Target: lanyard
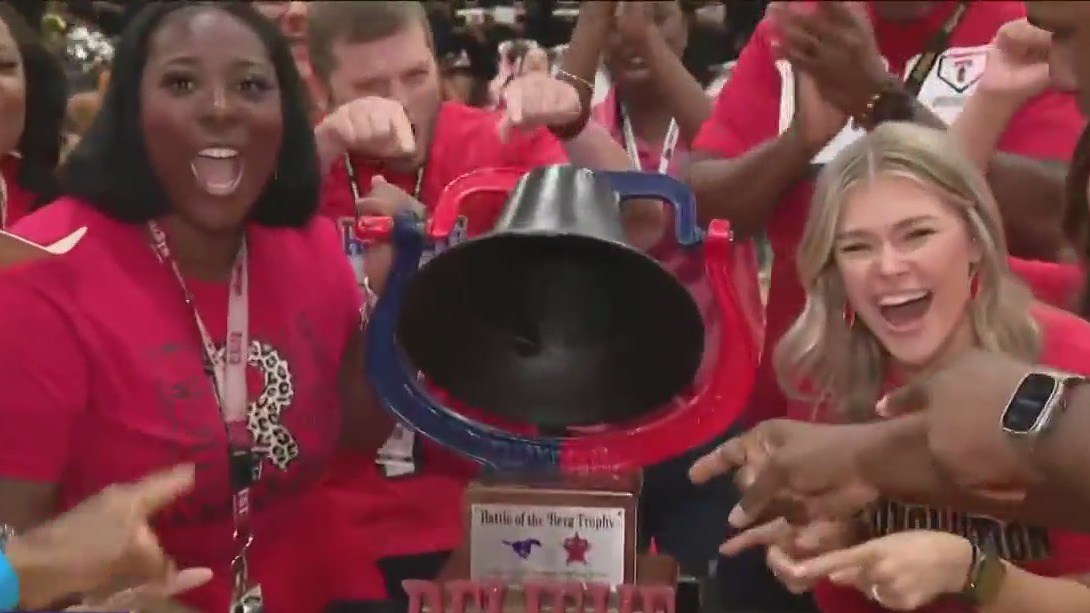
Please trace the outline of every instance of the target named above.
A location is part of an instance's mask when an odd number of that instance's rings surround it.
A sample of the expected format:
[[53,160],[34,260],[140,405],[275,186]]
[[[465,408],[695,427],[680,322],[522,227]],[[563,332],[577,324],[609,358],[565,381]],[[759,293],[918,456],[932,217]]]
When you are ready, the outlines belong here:
[[[626,151],[636,168],[643,172],[642,163],[638,151],[635,137],[631,123],[623,105],[618,98],[617,103],[617,114],[622,131]],[[675,119],[672,117],[664,139],[657,170],[658,174],[667,174],[679,137],[679,128]]]
[[[348,181],[353,197],[356,209],[356,214],[357,220],[363,215],[359,204],[363,197],[363,193],[349,153],[344,153],[344,161],[346,166]],[[415,200],[420,201],[423,180],[426,168],[426,163],[418,169],[415,182],[414,190],[412,195]]]
[[259,465],[253,451],[252,437],[248,429],[246,371],[249,344],[247,247],[244,239],[235,260],[230,279],[225,350],[220,355],[198,311],[192,294],[172,255],[164,231],[152,220],[148,225],[154,250],[161,264],[168,265],[183,294],[201,338],[205,373],[209,376],[226,431],[229,479],[232,492],[233,536],[236,553],[231,563],[234,580],[231,611],[260,611],[260,604],[255,608],[242,601],[259,593],[256,586],[251,586],[248,575],[247,553],[252,543],[250,491],[258,476]]
[[928,42],[925,50],[911,70],[904,83],[905,88],[912,97],[917,97],[921,90],[923,83],[944,51],[948,48],[949,40],[952,34],[961,22],[968,8],[968,0],[960,0],[954,10]]

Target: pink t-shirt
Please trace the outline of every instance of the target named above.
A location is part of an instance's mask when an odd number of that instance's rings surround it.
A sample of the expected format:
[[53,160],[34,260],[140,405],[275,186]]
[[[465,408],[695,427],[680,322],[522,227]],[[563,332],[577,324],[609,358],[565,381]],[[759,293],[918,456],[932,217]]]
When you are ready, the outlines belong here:
[[[592,109],[592,118],[610,131],[616,141],[626,146],[617,104],[616,90],[611,88],[604,99]],[[648,143],[636,137],[635,146],[641,169],[647,172],[655,172],[659,167],[663,151],[663,143]],[[677,177],[688,161],[689,149],[683,139],[679,137],[673,151],[667,167],[667,174]]]
[[[85,226],[88,233],[71,253],[7,271],[0,279],[0,386],[4,391],[0,412],[0,474],[5,478],[58,484],[61,509],[69,507],[110,484],[136,479],[154,470],[180,463],[194,463],[198,470],[195,490],[156,519],[156,529],[168,553],[183,567],[212,567],[215,579],[182,598],[203,611],[227,611],[231,578],[227,565],[234,553],[224,429],[211,384],[203,369],[199,333],[176,279],[150,248],[145,227],[111,220],[81,201],[63,198],[19,221],[13,232],[45,244]],[[317,218],[303,229],[249,228],[249,412],[264,415],[257,432],[262,476],[252,492],[254,544],[249,557],[252,576],[261,584],[269,613],[315,613],[325,605],[321,508],[310,495],[336,448],[341,419],[335,374],[348,342],[359,332],[359,295],[351,269],[341,254],[336,230],[327,219]],[[197,308],[214,341],[222,343],[226,327],[227,285],[188,280]]]

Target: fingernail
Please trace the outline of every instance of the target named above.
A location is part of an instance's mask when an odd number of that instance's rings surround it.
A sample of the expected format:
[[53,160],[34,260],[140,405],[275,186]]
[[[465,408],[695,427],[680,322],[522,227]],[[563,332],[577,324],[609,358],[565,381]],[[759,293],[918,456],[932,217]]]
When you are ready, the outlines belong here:
[[728,521],[734,528],[743,528],[747,522],[747,517],[745,512],[740,505],[735,505],[730,512],[728,517]]

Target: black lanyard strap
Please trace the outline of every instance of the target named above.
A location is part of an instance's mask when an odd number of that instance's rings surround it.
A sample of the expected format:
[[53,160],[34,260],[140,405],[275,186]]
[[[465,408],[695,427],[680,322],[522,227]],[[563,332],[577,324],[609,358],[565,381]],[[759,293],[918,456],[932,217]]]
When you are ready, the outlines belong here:
[[943,53],[947,50],[951,36],[962,21],[969,7],[969,0],[960,0],[953,11],[947,18],[937,32],[932,36],[920,57],[904,81],[904,88],[914,98],[918,96],[924,82]]

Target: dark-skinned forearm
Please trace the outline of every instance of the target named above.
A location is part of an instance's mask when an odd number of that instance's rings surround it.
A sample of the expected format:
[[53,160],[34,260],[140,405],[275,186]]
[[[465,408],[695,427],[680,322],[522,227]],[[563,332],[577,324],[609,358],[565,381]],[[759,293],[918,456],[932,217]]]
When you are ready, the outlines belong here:
[[342,418],[340,443],[343,448],[358,453],[368,453],[379,449],[392,432],[395,422],[394,418],[386,411],[377,397],[367,377],[366,358],[364,352],[363,332],[352,337],[343,357],[339,377],[339,389],[342,406]]
[[679,57],[668,45],[660,34],[653,32],[648,38],[644,54],[657,91],[676,122],[683,142],[688,146],[693,142],[701,127],[712,113],[712,101],[697,81],[687,70]]
[[[1052,161],[1043,161],[997,151],[988,163],[986,176],[1002,215],[1010,253],[1021,258],[1053,261],[1063,253],[1066,243],[1062,230],[1066,165]],[[947,129],[947,124],[924,105],[917,101],[914,106],[914,121],[938,129]]]
[[697,200],[699,218],[703,225],[714,219],[726,219],[730,221],[735,232],[742,235],[751,235],[763,229],[785,194],[809,176],[812,158],[816,152],[806,146],[796,132],[790,128],[778,137],[765,142],[741,156],[730,159],[701,158],[698,153],[687,172],[687,181]]
[[[603,2],[600,6],[582,6],[570,41],[562,56],[560,69],[590,84],[595,83],[603,45],[611,27],[613,10],[612,3]],[[579,92],[582,108],[588,109],[592,106],[593,91],[584,86],[574,85]],[[605,10],[605,5],[609,5],[609,10]]]
[[1067,410],[1056,418],[1050,429],[1038,439],[1032,447],[1027,446],[1022,448],[1026,462],[1036,470],[1037,482],[1030,488],[1023,515],[1043,525],[1069,528],[1090,532],[1090,443],[1090,386],[1083,385],[1072,391],[1069,397]]
[[[860,468],[867,482],[878,490],[883,497],[904,502],[1010,519],[1016,519],[1037,525],[1072,527],[1090,527],[1086,512],[1079,513],[1072,509],[1074,505],[1062,503],[1065,491],[1043,480],[1022,500],[1015,494],[976,492],[958,486],[939,468],[929,442],[931,426],[926,413],[922,412],[865,426],[880,429],[880,434],[868,439],[875,442],[869,446],[862,458]],[[1090,487],[1083,483],[1083,487],[1090,496]]]

